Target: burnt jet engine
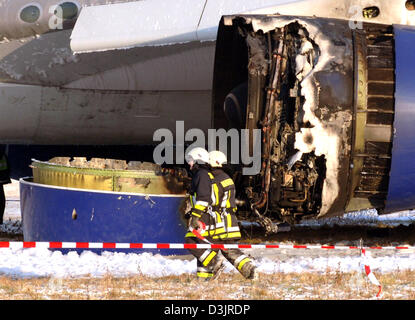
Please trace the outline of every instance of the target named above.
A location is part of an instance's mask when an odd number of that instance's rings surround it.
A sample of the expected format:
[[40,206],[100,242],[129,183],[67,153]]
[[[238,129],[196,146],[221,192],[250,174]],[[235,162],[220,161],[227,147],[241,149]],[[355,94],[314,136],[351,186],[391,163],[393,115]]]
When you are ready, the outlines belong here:
[[[218,32],[213,83],[213,104],[215,128],[260,129],[261,133],[261,173],[253,176],[244,176],[237,170],[235,177],[239,186],[240,213],[246,212],[270,231],[275,222],[295,223],[302,219],[338,216],[348,212],[374,208],[381,214],[415,208],[415,74],[415,27],[366,23],[357,24],[352,21],[322,18],[273,15],[233,15],[222,17]],[[232,112],[243,115],[241,125],[225,120],[232,118]],[[251,138],[248,149],[253,153],[255,140]]]

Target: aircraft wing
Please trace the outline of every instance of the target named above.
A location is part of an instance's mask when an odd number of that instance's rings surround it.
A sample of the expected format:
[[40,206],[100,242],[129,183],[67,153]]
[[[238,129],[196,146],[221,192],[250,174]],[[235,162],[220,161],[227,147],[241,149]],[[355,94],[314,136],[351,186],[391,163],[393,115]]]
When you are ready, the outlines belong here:
[[[337,1],[333,0],[189,0],[142,0],[133,2],[83,7],[77,20],[71,36],[71,48],[75,53],[121,49],[143,46],[154,46],[174,44],[196,41],[215,41],[219,22],[223,15],[240,14],[275,14],[303,16],[316,16],[330,18],[349,19],[352,27],[359,27],[353,21],[363,21],[390,24],[404,24],[415,25],[415,10],[406,10],[405,5],[406,0],[378,0],[374,2],[379,10],[377,16],[370,16],[373,6],[365,7],[372,1],[352,0]],[[370,9],[367,16],[362,12],[366,9]]]
[[273,6],[283,3],[299,2],[296,0],[173,0],[144,0],[133,2],[84,7],[81,11],[71,35],[71,48],[75,53],[127,48],[141,46],[152,46],[173,44],[194,41],[214,41],[221,16],[225,14],[241,13],[248,12],[255,9]]
[[[96,51],[147,45],[156,45],[187,42],[196,40],[196,30],[204,8],[205,0],[154,0],[152,1],[140,1],[87,7],[83,7],[71,35],[71,47],[74,52]],[[183,8],[186,8],[186,14],[183,13]]]

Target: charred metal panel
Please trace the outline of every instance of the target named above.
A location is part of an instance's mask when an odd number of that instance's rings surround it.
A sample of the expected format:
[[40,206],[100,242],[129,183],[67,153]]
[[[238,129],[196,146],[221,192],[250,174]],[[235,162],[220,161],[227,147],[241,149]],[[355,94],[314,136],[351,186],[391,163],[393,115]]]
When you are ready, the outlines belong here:
[[[251,182],[259,177],[251,177],[250,186],[253,208],[266,211],[279,210],[285,218],[313,213],[323,216],[340,214],[344,211],[348,196],[341,188],[348,184],[353,121],[353,43],[352,34],[348,21],[302,17],[278,16],[227,16],[222,21],[219,28],[216,53],[213,94],[215,112],[221,113],[224,98],[243,78],[237,75],[247,71],[248,91],[246,129],[262,128],[263,134],[263,165],[260,180],[265,178],[257,192]],[[244,47],[241,39],[247,41]],[[233,43],[240,44],[236,48]],[[216,127],[222,125],[217,122]]]
[[[393,127],[395,116],[395,49],[395,35],[392,25],[365,23],[361,29],[351,29],[348,21],[332,19],[285,16],[224,16],[221,22],[218,35],[214,76],[213,99],[215,111],[220,113],[224,97],[244,78],[240,76],[247,71],[247,95],[246,129],[262,129],[262,167],[260,175],[241,178],[251,212],[269,231],[268,219],[292,223],[306,216],[322,217],[340,215],[345,212],[372,208],[376,208],[381,215],[384,211],[388,190],[392,155]],[[225,121],[224,117],[216,117],[221,119],[214,126],[219,126]],[[412,130],[404,137],[415,136]],[[245,39],[246,47],[241,40]]]
[[71,157],[55,157],[46,162],[33,160],[31,166],[33,169],[33,181],[36,183],[71,188],[110,191],[147,194],[185,194],[185,190],[182,181],[175,175],[155,164],[147,162],[131,161],[128,163],[124,160],[93,158],[88,161],[86,157],[74,157],[73,161]]
[[351,175],[348,188],[349,199],[345,211],[352,211],[371,208],[377,208],[381,213],[384,207],[387,193],[389,177],[392,137],[392,125],[394,117],[394,43],[392,27],[387,25],[364,24],[362,29],[353,30],[354,46],[354,73],[355,77],[354,110],[354,124],[351,171]]
[[392,160],[388,193],[385,210],[385,212],[391,212],[411,209],[415,208],[415,124],[415,83],[414,79],[415,71],[415,53],[414,49],[415,37],[415,28],[406,26],[394,25],[395,39],[396,70],[395,114],[394,127],[394,136],[392,152]]

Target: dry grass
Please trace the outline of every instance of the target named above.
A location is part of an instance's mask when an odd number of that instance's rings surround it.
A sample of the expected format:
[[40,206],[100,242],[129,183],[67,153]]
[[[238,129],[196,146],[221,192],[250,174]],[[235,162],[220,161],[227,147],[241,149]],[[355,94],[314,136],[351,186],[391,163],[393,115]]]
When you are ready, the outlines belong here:
[[[142,276],[118,278],[111,276],[107,276],[100,278],[87,277],[83,278],[67,278],[63,279],[53,278],[15,279],[7,277],[0,277],[0,299],[7,300],[50,300],[132,300],[136,299],[145,300],[208,300],[292,300],[296,299],[307,300],[342,300],[373,299],[378,289],[369,282],[363,274],[357,273],[347,273],[329,272],[325,274],[310,273],[294,274],[260,274],[260,279],[254,283],[243,278],[238,273],[224,273],[217,280],[209,282],[203,282],[188,274],[158,278],[151,278]],[[383,286],[384,295],[383,299],[391,300],[400,299],[411,300],[415,299],[415,275],[408,271],[376,275]]]

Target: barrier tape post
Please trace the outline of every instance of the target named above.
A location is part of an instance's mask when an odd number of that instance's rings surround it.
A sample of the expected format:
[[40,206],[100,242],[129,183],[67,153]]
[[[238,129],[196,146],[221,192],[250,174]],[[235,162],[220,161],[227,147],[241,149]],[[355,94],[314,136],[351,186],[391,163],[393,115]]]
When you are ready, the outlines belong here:
[[362,241],[361,239],[360,244],[361,256],[364,267],[365,272],[367,277],[368,277],[370,282],[378,287],[378,292],[376,295],[376,299],[381,299],[383,295],[382,290],[382,286],[376,277],[371,270],[369,260],[366,255],[366,249],[362,247],[364,246],[362,245]]

